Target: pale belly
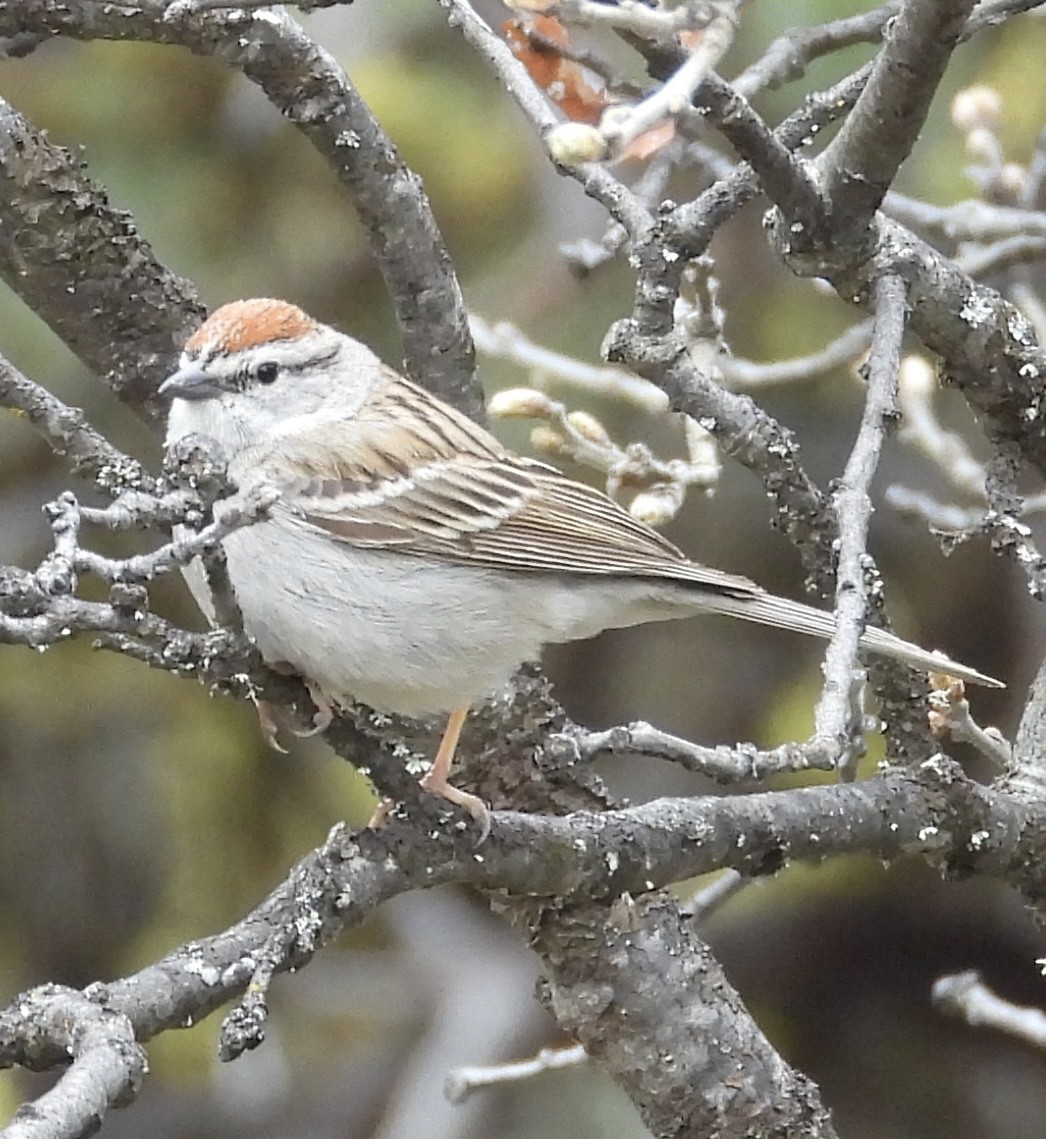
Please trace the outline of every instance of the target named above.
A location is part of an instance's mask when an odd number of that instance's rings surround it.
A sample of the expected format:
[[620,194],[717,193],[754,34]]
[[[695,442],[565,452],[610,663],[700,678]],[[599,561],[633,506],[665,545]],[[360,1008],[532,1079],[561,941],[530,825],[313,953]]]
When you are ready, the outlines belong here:
[[[537,657],[543,644],[590,636],[605,628],[676,615],[648,586],[638,585],[632,605],[622,601],[621,583],[503,572],[445,563],[435,566],[412,556],[332,544],[329,539],[295,523],[271,519],[234,533],[225,540],[229,571],[244,618],[245,628],[269,663],[288,663],[337,703],[361,702],[377,709],[415,717],[443,713],[473,704],[505,683],[520,663]],[[293,566],[293,574],[275,572],[277,566]]]

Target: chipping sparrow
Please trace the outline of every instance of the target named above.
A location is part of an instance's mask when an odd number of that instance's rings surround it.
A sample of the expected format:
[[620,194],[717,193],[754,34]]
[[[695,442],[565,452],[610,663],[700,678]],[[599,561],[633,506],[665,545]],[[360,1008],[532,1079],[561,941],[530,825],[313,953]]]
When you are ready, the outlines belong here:
[[[458,735],[469,706],[506,681],[521,662],[536,656],[542,645],[589,637],[605,629],[713,611],[824,638],[836,628],[832,614],[768,594],[752,581],[691,562],[672,544],[599,492],[542,463],[513,454],[482,428],[385,365],[366,347],[277,299],[233,301],[215,312],[189,340],[177,371],[159,389],[171,399],[167,444],[193,433],[212,437],[222,447],[241,494],[272,486],[280,495],[266,517],[224,539],[229,575],[249,633],[268,662],[290,664],[335,704],[358,700],[377,709],[413,716],[450,712],[447,730],[424,786],[486,820],[486,805],[447,783]],[[1000,682],[871,627],[860,641],[865,649],[992,687]],[[206,583],[190,581],[198,600],[207,609]]]

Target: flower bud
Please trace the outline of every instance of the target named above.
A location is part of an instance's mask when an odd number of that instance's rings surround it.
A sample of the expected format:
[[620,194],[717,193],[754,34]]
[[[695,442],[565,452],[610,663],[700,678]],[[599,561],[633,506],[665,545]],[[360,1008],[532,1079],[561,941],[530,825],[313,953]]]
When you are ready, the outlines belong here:
[[682,504],[684,492],[682,485],[678,483],[659,483],[636,495],[629,506],[629,512],[633,518],[650,526],[657,527],[671,520],[676,514]]
[[903,395],[924,399],[929,398],[937,387],[934,369],[924,357],[917,355],[908,355],[902,359],[899,371],[899,386]]
[[531,444],[535,450],[556,456],[566,456],[572,454],[566,439],[557,431],[546,425],[538,425],[532,431],[530,437]]
[[550,154],[555,161],[563,165],[573,167],[589,162],[599,162],[607,157],[608,149],[605,138],[597,128],[588,124],[568,122],[557,125],[549,131],[546,141]]
[[587,441],[600,446],[607,447],[612,445],[611,440],[606,430],[596,417],[585,411],[572,411],[567,417],[567,421],[574,430]]
[[996,180],[997,187],[1009,198],[1015,199],[1019,197],[1024,190],[1027,179],[1027,172],[1024,166],[1019,163],[1009,162],[1004,165]]
[[553,403],[546,395],[534,389],[526,388],[513,388],[498,392],[489,400],[488,409],[491,416],[498,418],[547,418],[552,413]]
[[1002,98],[996,90],[985,85],[976,85],[961,90],[954,96],[951,106],[951,119],[956,128],[967,133],[979,128],[994,131],[998,128],[1002,110]]

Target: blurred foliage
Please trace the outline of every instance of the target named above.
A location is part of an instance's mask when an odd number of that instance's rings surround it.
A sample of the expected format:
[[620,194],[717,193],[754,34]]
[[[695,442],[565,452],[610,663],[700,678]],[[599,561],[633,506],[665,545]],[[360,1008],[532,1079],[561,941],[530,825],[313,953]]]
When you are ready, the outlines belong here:
[[[314,740],[281,757],[261,745],[252,710],[79,643],[37,655],[0,648],[0,1000],[45,979],[77,984],[129,970],[238,918],[344,815],[360,823],[372,805],[367,785]],[[174,270],[191,278],[212,305],[239,295],[282,295],[368,339],[393,363],[399,350],[384,290],[343,190],[304,139],[241,77],[177,48],[56,42],[0,66],[2,95],[64,145],[83,148],[89,168]],[[439,1090],[450,1053],[441,1032],[448,1019],[451,913],[473,949],[477,977],[524,956],[477,907],[465,923],[450,896],[436,898],[420,945],[406,916],[430,903],[408,898],[277,989],[270,1042],[257,1054],[218,1074],[213,1057],[217,1023],[151,1045],[153,1072],[139,1104],[106,1120],[106,1133],[392,1135],[608,1136],[641,1135],[632,1107],[595,1072],[563,1073],[481,1096],[445,1117]],[[866,859],[814,871],[787,871],[770,887],[746,890],[715,918],[714,943],[777,1042],[819,1077],[857,1139],[965,1134],[971,1139],[1041,1135],[1020,1112],[987,1114],[955,1091],[975,1062],[990,1101],[999,1054],[1018,1064],[1005,1041],[980,1054],[954,1029],[907,1038],[896,993],[928,1024],[925,993],[912,983],[950,959],[940,948],[963,934],[961,962],[1012,980],[1041,951],[1013,901],[986,886],[944,886],[920,868],[886,874]],[[345,66],[427,187],[470,299],[488,319],[512,319],[538,341],[593,361],[608,323],[630,308],[632,275],[623,263],[579,279],[559,252],[560,241],[601,237],[605,219],[574,183],[553,173],[519,113],[428,1],[381,4],[358,3],[309,17],[306,24]],[[548,654],[570,712],[593,727],[641,717],[706,743],[748,739],[767,745],[806,736],[819,681],[817,645],[781,633],[711,621],[617,632]],[[881,511],[872,538],[900,629],[1016,682],[1008,694],[984,694],[977,710],[1011,731],[1023,689],[1043,646],[1020,578],[978,546],[961,550],[948,564],[920,528]],[[1006,102],[1003,138],[1013,160],[1024,160],[1045,116],[1046,88],[1028,83],[1046,57],[1046,22],[1025,20],[963,47],[902,183],[905,191],[945,203],[970,195],[961,138],[947,125],[948,94],[971,80],[996,85]],[[714,249],[732,350],[755,359],[780,359],[819,348],[854,317],[840,301],[792,278],[767,252],[754,204],[719,234]],[[802,573],[785,538],[766,532],[771,510],[757,480],[728,461],[715,497],[692,499],[669,533],[693,555],[754,577],[773,590],[798,595]],[[16,298],[0,292],[2,351],[135,452],[155,461],[159,449]],[[35,565],[48,541],[39,506],[71,481],[26,425],[0,414],[0,558]],[[806,386],[768,394],[763,402],[800,435],[810,471],[825,482],[839,474],[860,416],[861,387],[843,372]],[[499,1010],[506,1023],[459,1039],[460,1062],[495,1061],[557,1039],[532,1004],[532,975],[520,966],[495,1009],[477,981],[475,1020]],[[863,5],[750,3],[724,74],[736,73],[786,27],[836,17]],[[615,789],[634,797],[709,791],[702,781],[661,764],[603,763]],[[872,53],[861,46],[813,64],[807,77],[757,101],[772,122]],[[593,404],[619,440],[642,436],[664,453],[679,453],[678,427]],[[920,457],[891,446],[889,479],[936,488],[935,474]],[[185,592],[171,582],[157,594],[171,617],[195,622]],[[882,964],[887,947],[912,966],[901,989]],[[30,1089],[28,1081],[0,1080],[0,1111]],[[966,1106],[968,1127],[937,1112],[935,1095]],[[484,365],[493,386],[521,383],[512,366]],[[900,939],[930,898],[936,925]],[[679,200],[696,189],[683,174],[671,192]],[[188,1087],[204,1093],[193,1109],[179,1093]],[[1044,1103],[1022,1086],[1013,1104]],[[506,439],[525,446],[526,430],[505,428]],[[1020,1063],[1042,1087],[1042,1064]],[[495,20],[507,14],[492,0],[481,6]],[[874,1096],[890,1098],[891,1112],[876,1114]],[[408,1085],[422,1115],[408,1116]],[[861,1087],[868,1070],[890,1076]],[[926,1081],[935,1069],[954,1082]]]

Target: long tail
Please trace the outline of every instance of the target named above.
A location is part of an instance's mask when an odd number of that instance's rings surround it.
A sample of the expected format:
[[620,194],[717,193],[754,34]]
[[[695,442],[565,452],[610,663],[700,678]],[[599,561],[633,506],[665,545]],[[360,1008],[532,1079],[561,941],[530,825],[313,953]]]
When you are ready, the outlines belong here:
[[[714,595],[709,591],[702,595],[702,608],[763,624],[826,639],[832,636],[836,628],[835,615],[794,601],[763,593],[746,596],[732,596],[726,593]],[[860,642],[861,646],[873,652],[902,662],[917,668],[939,672],[974,683],[995,688],[1006,687],[1002,682],[953,660],[942,653],[929,651],[878,628],[870,627],[863,632]]]

